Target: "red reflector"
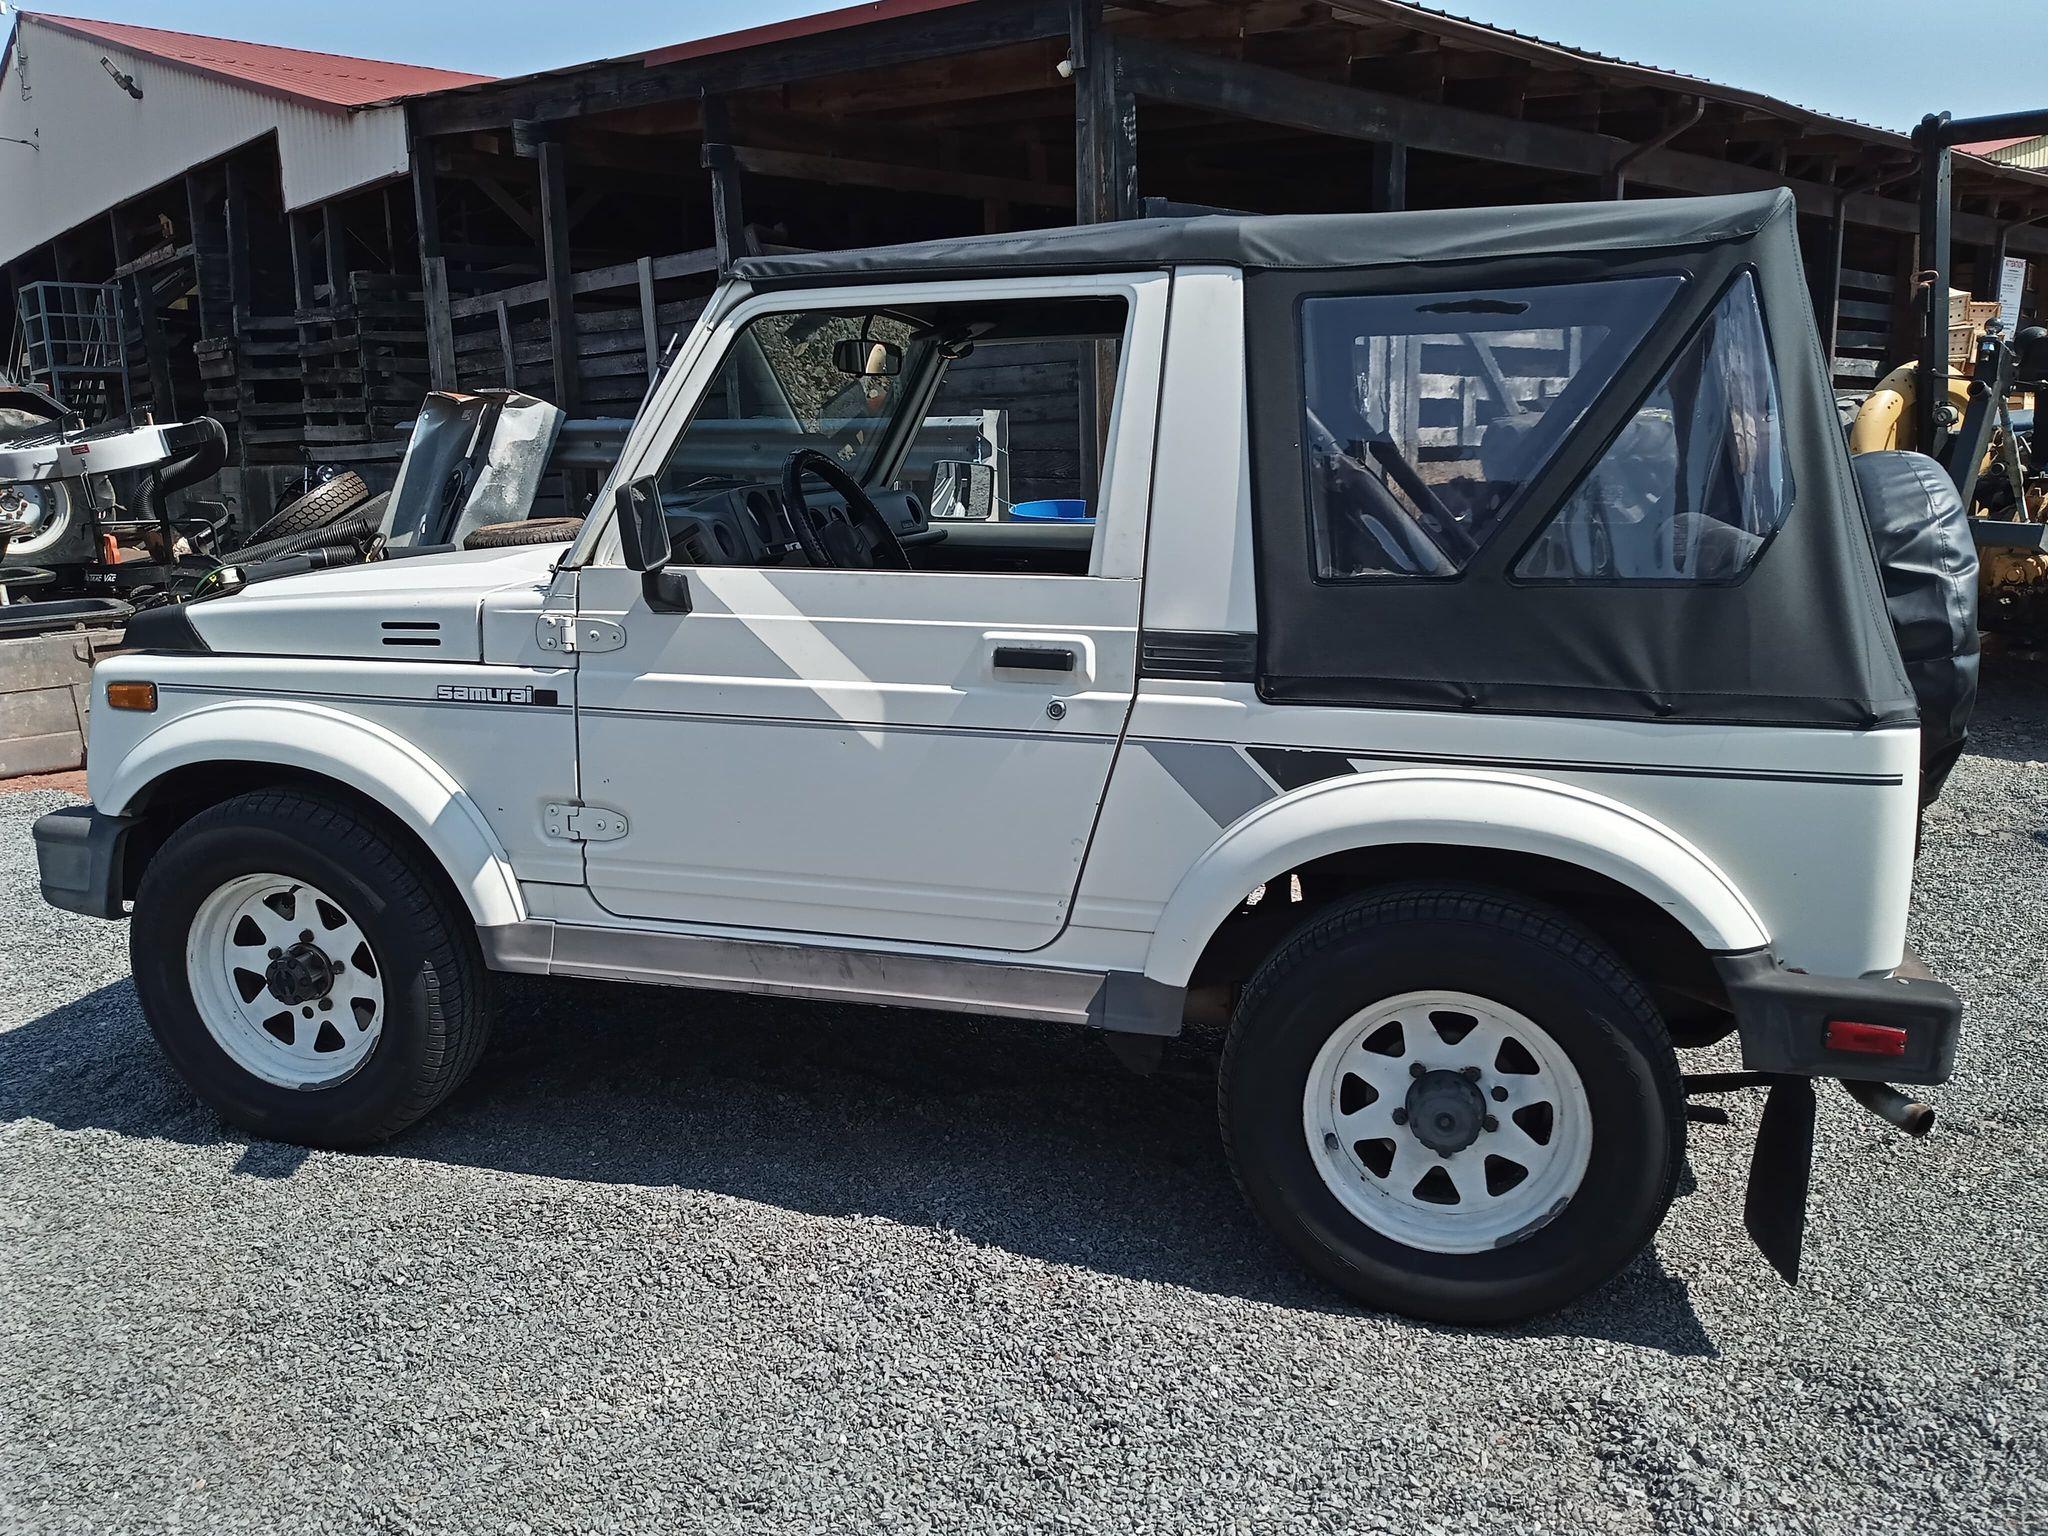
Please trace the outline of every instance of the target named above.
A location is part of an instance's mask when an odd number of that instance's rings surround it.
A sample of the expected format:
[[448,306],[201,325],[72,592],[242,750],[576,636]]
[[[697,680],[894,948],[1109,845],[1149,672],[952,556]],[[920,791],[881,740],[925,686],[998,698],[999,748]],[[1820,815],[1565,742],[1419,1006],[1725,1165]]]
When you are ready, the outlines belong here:
[[1824,1039],[1826,1047],[1831,1050],[1883,1056],[1901,1056],[1906,1053],[1909,1032],[1904,1028],[1841,1020],[1829,1020],[1826,1025]]

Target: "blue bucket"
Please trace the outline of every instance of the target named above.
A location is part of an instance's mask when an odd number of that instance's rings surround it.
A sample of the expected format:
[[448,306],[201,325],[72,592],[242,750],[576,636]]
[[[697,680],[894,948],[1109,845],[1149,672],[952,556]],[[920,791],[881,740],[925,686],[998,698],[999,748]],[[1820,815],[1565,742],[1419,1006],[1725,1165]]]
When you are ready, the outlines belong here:
[[1085,500],[1077,499],[1044,499],[1015,503],[1010,510],[1011,518],[1021,521],[1093,522],[1093,517]]

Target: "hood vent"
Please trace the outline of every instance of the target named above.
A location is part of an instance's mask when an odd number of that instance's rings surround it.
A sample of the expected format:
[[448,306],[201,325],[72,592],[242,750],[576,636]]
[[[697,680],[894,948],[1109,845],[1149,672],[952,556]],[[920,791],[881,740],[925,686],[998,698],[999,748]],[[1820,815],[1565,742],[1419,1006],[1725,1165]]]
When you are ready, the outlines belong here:
[[408,647],[440,647],[441,642],[439,621],[382,621],[382,642],[385,646]]

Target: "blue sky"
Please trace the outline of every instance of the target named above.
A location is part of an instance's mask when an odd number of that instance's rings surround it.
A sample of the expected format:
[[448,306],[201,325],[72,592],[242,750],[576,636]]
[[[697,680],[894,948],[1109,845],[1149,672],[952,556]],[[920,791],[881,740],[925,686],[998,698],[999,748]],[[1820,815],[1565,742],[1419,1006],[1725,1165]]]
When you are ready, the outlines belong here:
[[[1978,7],[1930,5],[1927,0],[1805,0],[1436,0],[1440,9],[1558,41],[1771,94],[1819,110],[1904,129],[1929,110],[1947,109],[1959,116],[2048,106],[2048,0],[1998,0]],[[507,75],[613,55],[831,8],[844,0],[499,0],[462,5],[400,0],[40,0],[39,8],[232,37]]]

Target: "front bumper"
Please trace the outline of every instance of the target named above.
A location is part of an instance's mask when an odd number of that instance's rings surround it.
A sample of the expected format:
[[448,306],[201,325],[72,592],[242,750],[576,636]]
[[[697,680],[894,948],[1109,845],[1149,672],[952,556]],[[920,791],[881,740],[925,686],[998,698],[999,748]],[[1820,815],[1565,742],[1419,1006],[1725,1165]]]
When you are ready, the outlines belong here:
[[[1736,1020],[1746,1068],[1766,1074],[1914,1084],[1938,1084],[1950,1078],[1960,1036],[1962,1005],[1957,993],[1934,977],[1910,953],[1901,967],[1885,975],[1852,978],[1815,976],[1782,968],[1767,949],[1715,957]],[[1829,1046],[1829,1023],[1852,1022],[1905,1033],[1897,1054],[1878,1054]]]
[[33,826],[42,895],[48,904],[70,911],[102,918],[125,917],[124,863],[129,836],[140,818],[105,816],[89,805],[65,807],[39,817]]

